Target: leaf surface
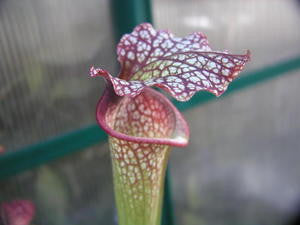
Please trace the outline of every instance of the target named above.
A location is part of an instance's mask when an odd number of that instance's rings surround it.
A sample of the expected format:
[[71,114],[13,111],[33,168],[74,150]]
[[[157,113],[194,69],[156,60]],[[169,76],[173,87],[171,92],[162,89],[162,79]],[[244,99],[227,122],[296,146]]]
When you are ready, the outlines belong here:
[[137,96],[146,86],[156,86],[162,88],[171,94],[175,98],[180,101],[187,101],[198,91],[208,91],[218,96],[225,92],[230,82],[234,80],[250,58],[250,51],[243,55],[234,55],[226,52],[212,51],[204,34],[197,32],[182,38],[174,37],[170,32],[161,30],[156,32],[150,24],[145,23],[137,26],[131,34],[124,35],[120,41],[117,49],[118,59],[121,65],[121,71],[117,79],[104,70],[92,67],[90,71],[91,76],[103,76],[112,83],[116,94],[120,96]]

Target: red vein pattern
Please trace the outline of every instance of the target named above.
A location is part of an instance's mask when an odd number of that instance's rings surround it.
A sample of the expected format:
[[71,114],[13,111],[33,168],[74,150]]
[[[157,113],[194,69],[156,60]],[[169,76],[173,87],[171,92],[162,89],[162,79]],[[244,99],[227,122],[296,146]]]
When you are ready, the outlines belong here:
[[184,146],[187,144],[189,136],[189,131],[187,123],[181,114],[165,96],[151,88],[147,88],[139,95],[133,98],[129,97],[120,97],[114,94],[110,87],[105,92],[98,104],[97,109],[97,120],[100,126],[110,135],[117,138],[138,143],[168,144],[174,146]]
[[162,200],[160,194],[163,187],[163,179],[165,172],[170,151],[170,146],[157,144],[137,143],[120,140],[116,138],[110,137],[109,141],[110,145],[114,174],[114,182],[116,193],[116,200],[121,203],[118,206],[120,211],[126,212],[126,216],[123,219],[124,213],[119,216],[119,221],[125,221],[126,219],[128,225],[135,224],[156,224],[156,220],[160,217]]
[[177,52],[200,51],[211,51],[208,41],[205,35],[200,32],[197,32],[187,36],[188,37],[182,38],[174,37],[173,34],[168,31],[162,31],[164,30],[157,31],[148,23],[137,25],[131,34],[125,34],[121,39],[117,47],[117,51],[118,59],[121,65],[122,69],[120,74],[120,78],[128,80],[139,70],[146,65],[157,60],[162,56],[167,56]]
[[141,93],[144,88],[148,86],[156,86],[162,88],[171,94],[175,98],[180,101],[187,101],[198,91],[206,90],[218,96],[225,92],[230,82],[234,80],[250,58],[250,54],[249,50],[245,55],[235,55],[223,52],[212,51],[205,36],[199,32],[191,34],[184,38],[177,38],[167,31],[157,31],[148,23],[137,26],[131,34],[127,34],[122,37],[117,49],[118,59],[121,65],[121,71],[118,78],[111,76],[106,70],[91,68],[90,73],[91,76],[102,76],[112,83],[115,91],[117,95],[134,97]]
[[120,97],[114,94],[112,87],[108,87],[98,104],[97,109],[97,118],[98,122],[103,129],[109,133],[109,139],[114,175],[114,183],[117,203],[119,214],[119,224],[125,225],[140,224],[150,225],[154,224],[158,224],[156,220],[160,218],[162,198],[160,194],[163,187],[163,180],[171,146],[184,146],[188,143],[189,133],[188,127],[186,122],[180,113],[165,96],[151,88],[147,88],[139,95],[133,98],[129,97]]
[[25,200],[15,200],[11,202],[2,203],[0,208],[1,218],[4,225],[29,225],[34,216],[35,212],[35,207],[31,201]]

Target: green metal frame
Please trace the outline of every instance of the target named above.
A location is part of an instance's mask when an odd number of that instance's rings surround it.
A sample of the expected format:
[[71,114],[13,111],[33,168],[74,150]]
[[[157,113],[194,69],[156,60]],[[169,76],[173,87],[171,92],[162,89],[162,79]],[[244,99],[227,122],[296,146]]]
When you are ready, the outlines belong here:
[[[62,135],[50,139],[37,144],[13,151],[12,150],[0,157],[0,180],[2,180],[22,172],[36,167],[54,160],[95,145],[106,140],[107,136],[97,125],[90,125],[90,126]],[[112,0],[111,5],[112,13],[115,26],[116,40],[124,33],[130,32],[134,26],[140,23],[152,21],[150,5],[150,0],[130,0],[126,1],[120,0]],[[285,75],[292,71],[300,69],[300,56],[294,58],[256,71],[245,73],[231,85],[225,95],[219,98],[220,100],[226,96],[237,91],[282,75]],[[174,223],[170,189],[170,181],[168,175],[166,181],[164,201],[164,208],[162,224],[167,225],[173,225]],[[175,106],[182,111],[190,109],[210,101],[217,98],[210,94],[201,92],[195,95],[188,103],[174,102]]]

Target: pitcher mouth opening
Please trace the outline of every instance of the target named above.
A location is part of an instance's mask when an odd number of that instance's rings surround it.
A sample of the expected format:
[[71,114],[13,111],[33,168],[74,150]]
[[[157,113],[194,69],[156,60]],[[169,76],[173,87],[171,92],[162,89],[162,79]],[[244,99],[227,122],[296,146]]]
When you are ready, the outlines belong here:
[[[96,112],[96,119],[101,128],[107,132],[111,136],[122,140],[139,143],[160,144],[172,146],[183,147],[188,144],[189,136],[189,127],[182,115],[164,95],[151,88],[145,88],[140,95],[132,98],[130,97],[120,97],[115,94],[110,84],[109,83],[97,105]],[[154,125],[149,128],[147,123],[142,123],[143,120],[150,119],[152,124],[154,120]],[[129,108],[131,103],[133,103],[137,106],[142,106],[139,111],[133,107]],[[133,118],[139,114],[148,114],[141,118],[137,118],[136,122]],[[149,101],[145,107],[145,103],[140,101],[139,98],[145,98]],[[125,110],[131,110],[133,111],[128,112]]]

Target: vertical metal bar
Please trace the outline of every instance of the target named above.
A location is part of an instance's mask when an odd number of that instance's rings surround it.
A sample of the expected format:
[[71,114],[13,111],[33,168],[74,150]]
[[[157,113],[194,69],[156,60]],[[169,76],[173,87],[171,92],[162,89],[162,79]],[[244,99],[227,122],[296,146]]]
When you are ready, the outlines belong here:
[[134,27],[139,24],[144,22],[148,22],[152,23],[151,4],[150,0],[112,0],[111,3],[112,16],[115,32],[116,38],[118,41],[123,34],[131,32]]
[[166,174],[164,191],[163,204],[162,220],[161,224],[164,225],[175,225],[174,214],[172,199],[171,190],[170,171],[171,170],[167,169]]
[[[151,0],[111,0],[111,13],[113,21],[115,34],[116,42],[118,42],[122,35],[126,33],[130,33],[135,26],[139,24],[144,22],[148,22],[152,23]],[[165,183],[163,204],[162,221],[162,225],[174,225],[173,213],[172,206],[171,196],[170,185],[169,171],[167,169]]]

